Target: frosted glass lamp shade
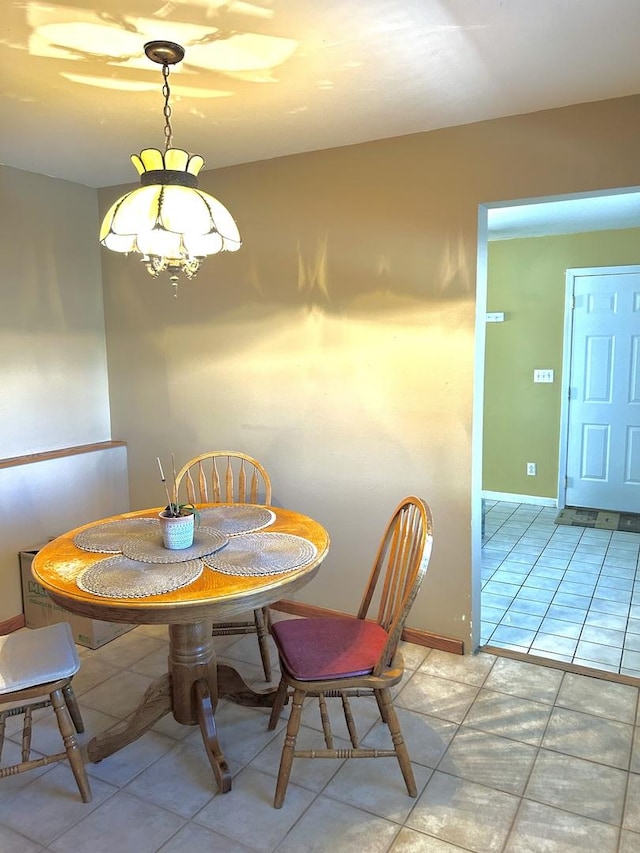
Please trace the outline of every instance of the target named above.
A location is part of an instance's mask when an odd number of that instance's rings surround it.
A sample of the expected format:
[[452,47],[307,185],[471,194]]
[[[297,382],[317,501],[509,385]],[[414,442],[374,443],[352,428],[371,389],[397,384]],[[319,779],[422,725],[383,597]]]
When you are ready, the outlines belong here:
[[190,156],[186,151],[170,148],[164,153],[156,149],[147,149],[138,156],[133,154],[132,160],[141,176],[141,186],[126,194],[113,204],[103,220],[99,241],[107,248],[120,253],[139,252],[151,275],[156,276],[165,269],[173,272],[172,281],[177,284],[177,272],[183,272],[189,279],[195,275],[204,257],[223,251],[237,251],[241,246],[241,238],[233,217],[219,201],[197,187],[197,174],[204,162],[199,155]]

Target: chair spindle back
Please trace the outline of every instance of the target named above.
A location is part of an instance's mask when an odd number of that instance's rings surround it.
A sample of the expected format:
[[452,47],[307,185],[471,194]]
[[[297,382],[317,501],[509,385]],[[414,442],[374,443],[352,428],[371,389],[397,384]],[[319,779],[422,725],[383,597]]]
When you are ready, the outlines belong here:
[[[390,634],[374,674],[377,674],[390,664],[397,648],[406,619],[418,593],[428,567],[433,541],[433,526],[430,508],[422,499],[410,495],[401,502],[394,513],[380,544],[366,590],[357,615],[359,619],[373,618]],[[377,607],[377,615],[370,614]]]
[[271,485],[269,476],[264,468],[258,461],[243,453],[231,451],[213,451],[198,456],[186,463],[176,477],[176,500],[180,494],[180,488],[183,483],[188,503],[259,503],[265,505],[271,505]]

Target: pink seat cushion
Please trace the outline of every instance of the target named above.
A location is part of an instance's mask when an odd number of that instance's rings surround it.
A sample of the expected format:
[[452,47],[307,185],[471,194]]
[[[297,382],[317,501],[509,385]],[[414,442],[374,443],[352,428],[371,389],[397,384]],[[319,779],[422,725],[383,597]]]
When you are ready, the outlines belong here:
[[273,623],[272,633],[284,664],[289,674],[299,680],[306,681],[325,680],[370,674],[378,662],[388,635],[378,624],[353,618],[312,618],[287,620]]

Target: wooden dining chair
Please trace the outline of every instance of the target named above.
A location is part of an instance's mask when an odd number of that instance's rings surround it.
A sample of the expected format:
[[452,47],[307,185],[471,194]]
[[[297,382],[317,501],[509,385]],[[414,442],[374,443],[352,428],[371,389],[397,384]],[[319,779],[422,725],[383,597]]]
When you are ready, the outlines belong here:
[[[200,455],[187,462],[176,476],[176,499],[182,493],[189,503],[232,503],[270,505],[272,492],[270,478],[265,468],[257,460],[246,454],[234,451],[212,451]],[[272,672],[268,641],[270,621],[268,606],[253,611],[253,620],[213,623],[212,636],[223,636],[256,633],[266,681],[271,681]]]
[[[294,758],[368,758],[395,757],[398,761],[409,795],[415,798],[417,789],[408,751],[394,707],[390,688],[400,682],[403,674],[402,656],[397,649],[405,621],[426,573],[432,548],[432,518],[428,504],[416,497],[406,497],[395,510],[380,544],[367,587],[356,616],[294,619],[275,622],[270,629],[279,654],[282,676],[269,721],[269,729],[275,728],[285,702],[291,697],[292,705],[282,752],[274,801],[275,808],[282,808]],[[361,747],[349,697],[375,696],[381,718],[390,731],[392,749],[376,749]],[[308,696],[318,698],[325,748],[304,750],[295,750],[303,703]],[[335,748],[326,701],[328,697],[340,698],[351,743],[351,749]]]
[[[6,766],[0,765],[0,779],[68,758],[82,799],[86,803],[91,801],[92,795],[84,764],[74,732],[84,732],[84,727],[78,704],[70,682],[80,665],[69,623],[63,622],[37,629],[27,629],[0,637],[0,760],[5,740],[6,720],[22,714],[21,762]],[[34,710],[53,706],[65,751],[32,758],[31,740]]]

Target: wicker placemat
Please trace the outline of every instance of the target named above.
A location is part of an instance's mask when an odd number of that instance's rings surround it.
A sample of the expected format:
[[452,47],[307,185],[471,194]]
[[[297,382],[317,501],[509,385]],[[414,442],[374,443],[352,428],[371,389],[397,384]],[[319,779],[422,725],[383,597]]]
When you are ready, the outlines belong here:
[[202,528],[216,530],[230,536],[257,531],[272,524],[275,518],[275,513],[268,509],[250,505],[236,504],[238,505],[223,506],[204,509],[200,511],[201,523]]
[[227,545],[229,537],[217,531],[209,529],[199,529],[195,532],[193,545],[187,548],[177,549],[165,549],[163,542],[162,534],[159,530],[149,535],[132,537],[124,542],[121,550],[124,555],[135,560],[147,563],[176,563],[195,559],[219,550]]
[[205,565],[222,573],[236,575],[266,575],[282,573],[304,566],[313,560],[317,552],[316,547],[306,539],[294,535],[281,533],[252,533],[241,536],[233,537],[221,552],[203,557]]
[[77,585],[86,592],[110,598],[137,598],[169,592],[187,585],[199,577],[203,569],[202,560],[193,560],[160,565],[138,562],[122,555],[117,555],[96,562],[77,578]]
[[135,536],[148,534],[152,530],[154,525],[157,529],[160,523],[154,518],[130,518],[107,522],[90,527],[76,534],[73,541],[76,546],[86,551],[100,553],[120,553],[125,540]]

